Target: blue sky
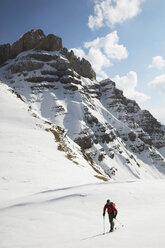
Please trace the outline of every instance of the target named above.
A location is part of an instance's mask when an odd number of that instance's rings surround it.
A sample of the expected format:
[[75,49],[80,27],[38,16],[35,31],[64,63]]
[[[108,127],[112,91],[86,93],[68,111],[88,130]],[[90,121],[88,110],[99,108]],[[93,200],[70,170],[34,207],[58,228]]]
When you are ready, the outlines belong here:
[[97,79],[100,80],[108,77],[115,81],[118,87],[123,90],[124,94],[128,97],[136,100],[142,109],[147,109],[160,121],[165,124],[165,34],[164,30],[165,18],[165,0],[32,0],[25,1],[23,0],[0,0],[0,44],[8,43],[12,44],[16,40],[24,33],[32,29],[36,29],[41,28],[45,34],[52,33],[61,37],[63,41],[63,46],[73,50],[77,56],[82,56],[89,60],[97,74]]

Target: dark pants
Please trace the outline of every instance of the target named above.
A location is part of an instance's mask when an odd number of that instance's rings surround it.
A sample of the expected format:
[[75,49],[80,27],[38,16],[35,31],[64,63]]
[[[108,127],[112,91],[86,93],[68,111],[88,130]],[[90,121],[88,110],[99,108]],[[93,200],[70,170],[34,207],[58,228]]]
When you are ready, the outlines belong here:
[[109,218],[110,226],[110,231],[113,231],[114,229],[114,224],[115,224],[113,220],[114,219],[114,215],[113,214],[109,214]]

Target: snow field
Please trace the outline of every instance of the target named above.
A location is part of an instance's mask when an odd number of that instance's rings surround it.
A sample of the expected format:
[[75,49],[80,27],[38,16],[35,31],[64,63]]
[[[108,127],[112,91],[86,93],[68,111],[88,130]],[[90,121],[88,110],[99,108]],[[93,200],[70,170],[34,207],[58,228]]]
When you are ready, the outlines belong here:
[[[14,247],[20,248],[25,247],[39,248],[50,247],[69,248],[73,247],[86,248],[93,246],[97,248],[101,247],[105,248],[110,246],[115,248],[124,247],[146,247],[151,248],[156,247],[163,248],[165,244],[164,234],[165,226],[165,212],[164,214],[165,202],[164,196],[165,190],[165,182],[160,180],[155,180],[151,181],[138,181],[107,183],[98,183],[60,189],[53,189],[10,201],[0,204],[0,213],[1,225],[0,229],[1,237],[1,248]],[[113,233],[109,233],[106,235],[102,235],[103,231],[103,219],[102,215],[103,207],[107,199],[114,201],[119,212],[117,218],[125,226],[123,227],[116,221],[117,230]],[[109,232],[109,226],[108,217],[106,213],[105,222],[105,230]]]

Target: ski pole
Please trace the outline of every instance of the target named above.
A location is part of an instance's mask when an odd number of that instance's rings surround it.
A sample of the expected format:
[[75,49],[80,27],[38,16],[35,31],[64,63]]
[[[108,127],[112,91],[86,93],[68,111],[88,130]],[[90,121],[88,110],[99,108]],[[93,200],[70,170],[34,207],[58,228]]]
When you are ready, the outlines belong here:
[[105,216],[103,216],[103,236],[105,233]]
[[119,223],[123,228],[125,226],[116,218],[115,218]]

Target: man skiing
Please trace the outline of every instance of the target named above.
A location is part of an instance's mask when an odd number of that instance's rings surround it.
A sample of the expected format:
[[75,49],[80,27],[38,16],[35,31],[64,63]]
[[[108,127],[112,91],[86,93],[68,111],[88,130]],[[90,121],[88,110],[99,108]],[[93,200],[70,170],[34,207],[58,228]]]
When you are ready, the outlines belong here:
[[109,216],[110,228],[110,232],[113,232],[114,230],[114,220],[112,219],[116,218],[118,212],[116,208],[114,203],[109,200],[107,200],[107,202],[104,207],[103,210],[103,217],[105,217],[105,214],[106,208]]

